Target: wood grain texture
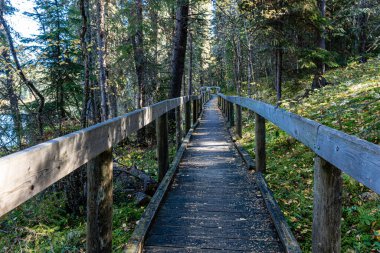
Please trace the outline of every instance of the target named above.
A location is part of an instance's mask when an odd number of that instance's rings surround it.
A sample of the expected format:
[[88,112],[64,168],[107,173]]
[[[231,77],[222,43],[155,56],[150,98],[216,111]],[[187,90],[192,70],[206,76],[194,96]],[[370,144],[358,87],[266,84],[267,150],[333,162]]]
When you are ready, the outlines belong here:
[[280,241],[259,189],[236,151],[230,138],[220,111],[216,108],[216,100],[211,100],[205,107],[204,115],[200,121],[199,127],[194,131],[191,141],[188,145],[173,181],[157,213],[144,243],[143,252],[212,252],[217,251],[232,252],[236,251],[247,252],[283,252],[283,247]]
[[[269,212],[270,213],[275,226],[279,236],[284,246],[286,252],[291,253],[298,253],[302,252],[300,247],[289,227],[284,216],[283,215],[280,208],[277,203],[272,193],[268,187],[263,176],[261,172],[256,172],[254,176],[256,182],[259,187],[264,199]],[[327,251],[319,251],[322,252],[329,252]]]
[[261,172],[265,172],[266,168],[266,140],[265,119],[261,116],[259,114],[255,113],[255,143],[256,141],[255,150],[255,155],[256,171]]
[[341,251],[341,226],[340,228],[342,212],[342,187],[343,181],[341,175],[341,171],[320,157],[315,157],[314,176],[314,195],[312,237],[312,250],[314,253],[321,252],[335,252],[337,253]]
[[87,225],[86,252],[93,253],[101,252],[108,253],[112,252],[112,215],[113,193],[113,163],[112,150],[110,149],[105,151],[90,161],[87,167]]
[[124,139],[130,134],[147,125],[165,113],[180,105],[184,105],[188,100],[199,97],[196,96],[192,97],[184,97],[166,100],[151,106],[143,108],[113,119],[43,143],[10,155],[0,158],[0,216],[3,215],[40,192],[89,161],[118,143]]
[[165,175],[169,167],[169,153],[168,132],[168,116],[167,118],[168,113],[166,113],[162,115],[156,120],[156,128],[157,150],[158,172],[158,182],[161,182]]
[[177,170],[179,164],[189,142],[194,130],[198,125],[198,121],[196,124],[191,127],[184,139],[180,147],[177,152],[175,157],[168,171],[161,182],[156,192],[152,198],[149,204],[145,210],[140,220],[127,244],[124,246],[123,251],[130,253],[137,253],[142,252],[144,240],[158,210],[167,191]]
[[380,194],[380,146],[347,134],[333,129],[316,122],[268,104],[249,98],[229,96],[218,94],[223,100],[227,100],[255,112],[273,123],[293,137],[304,144],[312,150],[319,156],[335,166],[339,169],[374,191]]

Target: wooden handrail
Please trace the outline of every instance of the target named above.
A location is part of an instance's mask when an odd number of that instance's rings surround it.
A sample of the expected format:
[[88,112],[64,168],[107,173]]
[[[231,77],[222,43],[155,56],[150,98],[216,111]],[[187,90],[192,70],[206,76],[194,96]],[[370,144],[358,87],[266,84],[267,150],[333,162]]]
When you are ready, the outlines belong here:
[[1,158],[0,159],[0,217],[72,172],[120,142],[132,133],[142,128],[176,107],[184,105],[189,101],[201,99],[200,96],[187,96],[167,100],[157,103],[151,106],[140,109],[72,133],[37,145]]
[[[312,240],[312,252],[340,252],[341,246],[341,238],[340,227],[342,208],[342,180],[341,173],[344,172],[374,191],[380,194],[380,146],[336,130],[311,120],[266,103],[249,98],[234,96],[228,96],[218,93],[218,103],[229,121],[234,116],[229,113],[231,106],[225,106],[232,103],[238,106],[246,108],[255,113],[255,135],[256,170],[263,173],[266,168],[265,135],[265,119],[270,121],[284,131],[311,149],[316,154],[314,168],[314,186]],[[241,117],[236,119],[241,121]],[[237,126],[242,124],[237,122]]]
[[269,104],[249,98],[233,96],[226,96],[222,94],[217,95],[227,101],[248,109],[258,114],[271,122],[308,147],[319,156],[367,187],[380,194],[380,146],[334,129],[309,119],[300,116]]

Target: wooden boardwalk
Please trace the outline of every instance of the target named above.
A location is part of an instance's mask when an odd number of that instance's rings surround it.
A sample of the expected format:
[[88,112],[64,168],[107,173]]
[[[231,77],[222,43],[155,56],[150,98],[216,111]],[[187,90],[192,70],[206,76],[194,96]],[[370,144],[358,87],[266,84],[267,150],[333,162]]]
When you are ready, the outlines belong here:
[[144,252],[284,252],[284,250],[259,189],[237,152],[224,125],[224,120],[220,111],[217,107],[217,99],[212,99],[207,104],[202,118],[182,159],[173,182],[158,212],[145,241]]

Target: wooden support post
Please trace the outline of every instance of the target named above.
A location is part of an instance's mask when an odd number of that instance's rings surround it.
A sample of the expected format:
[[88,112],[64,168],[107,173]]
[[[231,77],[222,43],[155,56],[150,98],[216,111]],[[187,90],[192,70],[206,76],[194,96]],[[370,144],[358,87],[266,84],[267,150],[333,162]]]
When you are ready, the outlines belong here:
[[342,182],[341,171],[323,159],[317,156],[315,159],[314,172],[314,201],[313,214],[312,237],[312,252],[316,253],[319,252],[341,252],[341,227],[340,229],[342,210]]
[[229,117],[230,127],[233,127],[234,125],[234,105],[231,101],[229,104]]
[[86,252],[112,252],[112,213],[113,195],[112,197],[113,189],[113,164],[112,149],[105,151],[87,163],[87,229]]
[[193,120],[193,126],[196,122],[197,120],[197,101],[195,100],[193,100],[193,109],[192,114],[193,118],[192,116]]
[[181,146],[182,138],[182,132],[181,115],[181,106],[179,106],[175,108],[176,127],[176,145],[177,149]]
[[191,105],[189,100],[185,105],[185,132],[186,130],[185,135],[187,134],[191,127]]
[[197,99],[197,103],[198,115],[199,118],[201,111],[203,107],[201,103],[200,99]]
[[265,119],[261,116],[259,114],[255,113],[255,141],[256,139],[255,153],[256,171],[263,172],[265,172],[266,168],[266,152],[265,145],[266,141],[265,124]]
[[236,104],[236,133],[241,139],[242,137],[242,110],[241,106]]
[[161,182],[165,175],[169,167],[169,160],[168,139],[168,126],[167,113],[166,113],[162,115],[156,120],[156,127],[157,149],[158,171],[158,181]]

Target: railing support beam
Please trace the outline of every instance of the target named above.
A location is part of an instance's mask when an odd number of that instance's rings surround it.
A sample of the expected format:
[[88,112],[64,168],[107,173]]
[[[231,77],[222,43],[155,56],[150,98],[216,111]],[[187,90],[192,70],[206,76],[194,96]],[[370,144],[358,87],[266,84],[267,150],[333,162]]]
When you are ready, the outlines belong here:
[[314,172],[314,199],[313,214],[312,237],[312,252],[316,253],[319,252],[341,252],[341,227],[340,229],[342,210],[342,182],[341,171],[320,157],[315,157]]
[[168,126],[167,113],[166,113],[162,115],[156,120],[156,129],[157,145],[157,149],[158,171],[158,181],[161,182],[165,175],[169,167],[169,160],[168,139]]
[[187,134],[191,127],[191,101],[188,101],[185,105],[185,135]]
[[240,137],[238,138],[242,138],[242,110],[241,106],[236,104],[236,134]]
[[229,117],[229,123],[230,127],[233,127],[235,125],[234,122],[234,104],[230,102],[229,103],[229,114],[228,119]]
[[260,115],[256,113],[255,114],[255,137],[256,143],[255,150],[255,154],[256,170],[260,172],[265,172],[266,168],[266,151],[265,146],[266,142],[265,123],[265,118],[264,118]]
[[179,106],[175,108],[175,112],[176,126],[176,145],[177,149],[181,146],[182,138],[182,132],[181,115],[181,106]]
[[112,149],[105,151],[87,163],[87,229],[86,252],[112,252],[112,209],[113,199],[112,195],[113,189],[113,164]]
[[197,119],[197,100],[195,100],[197,99],[193,100],[193,110],[192,115],[193,117],[192,116],[193,120],[193,125],[196,123]]

